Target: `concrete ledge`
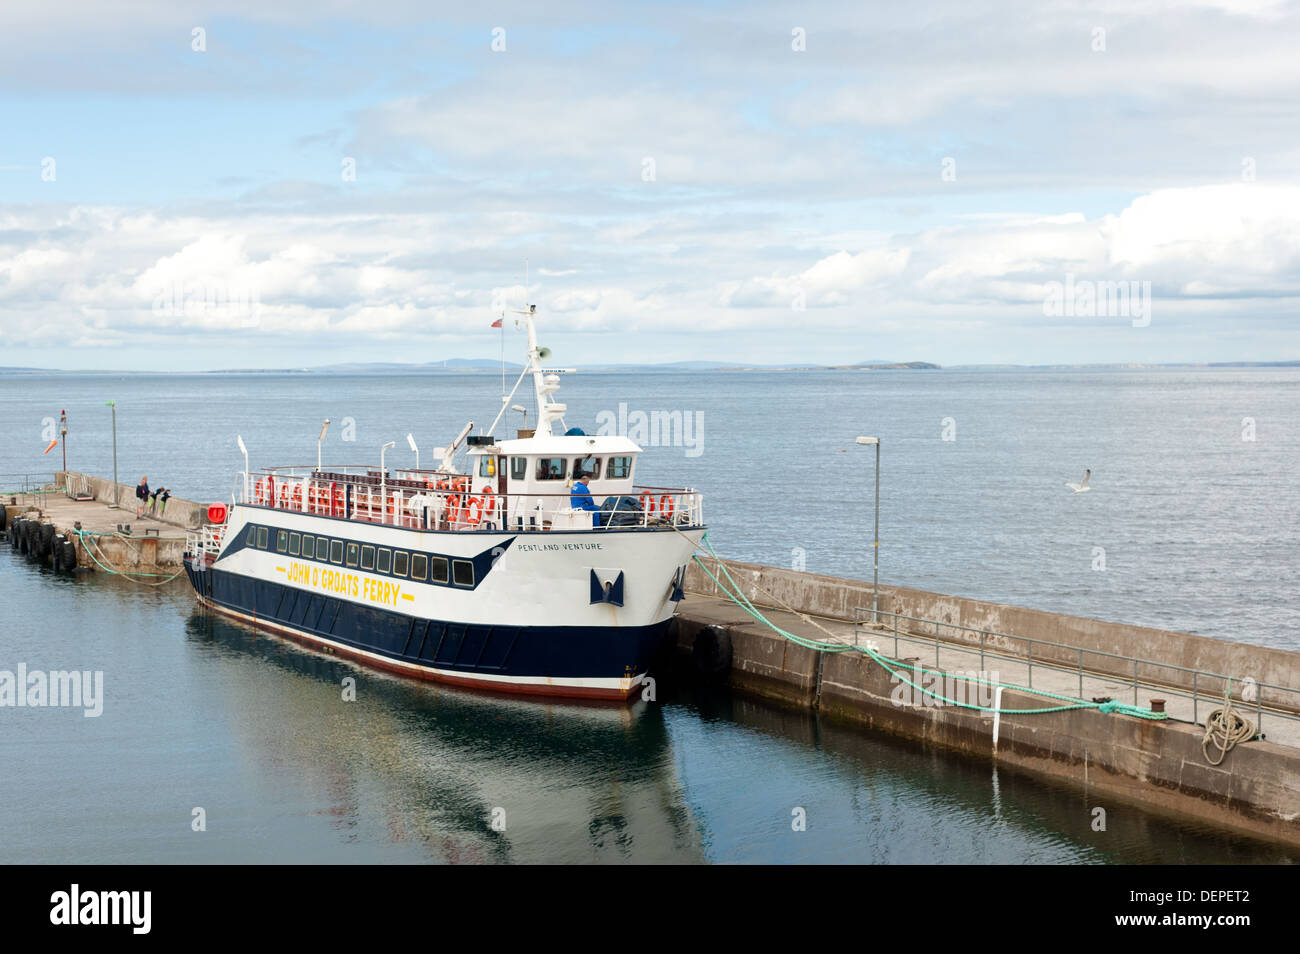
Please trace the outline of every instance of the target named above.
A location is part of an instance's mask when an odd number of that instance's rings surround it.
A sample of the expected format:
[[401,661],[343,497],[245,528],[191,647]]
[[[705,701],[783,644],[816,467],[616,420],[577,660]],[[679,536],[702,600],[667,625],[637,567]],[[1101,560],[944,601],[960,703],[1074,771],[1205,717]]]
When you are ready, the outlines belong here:
[[[993,742],[993,716],[952,705],[899,704],[894,695],[900,684],[869,657],[858,653],[820,654],[796,645],[753,622],[717,623],[727,630],[732,639],[733,665],[728,681],[732,687],[795,707],[815,709],[839,721],[856,724],[995,762],[1000,766],[1061,780],[1151,809],[1198,820],[1263,839],[1300,847],[1300,749],[1259,741],[1237,745],[1219,767],[1209,765],[1201,749],[1203,729],[1185,723],[1147,720],[1089,709],[1001,716],[997,747]],[[678,650],[688,653],[701,624],[684,605],[678,617]],[[1009,690],[1001,697],[1004,709],[1051,707],[1044,698]]]
[[[134,522],[136,509],[135,485],[115,484],[110,480],[70,471],[66,472],[60,471],[55,474],[60,486],[65,486],[68,476],[82,477],[87,481],[95,501],[110,506],[114,500],[114,485],[118,490],[118,499],[121,510],[120,523]],[[207,504],[202,504],[173,495],[167,502],[165,516],[151,518],[159,522],[186,529],[194,529],[207,522]]]
[[[1035,659],[1074,667],[1078,661],[1077,649],[1083,650],[1086,670],[1131,678],[1131,666],[1095,653],[1125,655],[1226,675],[1238,680],[1249,676],[1258,682],[1300,689],[1300,653],[1178,632],[1053,613],[899,587],[880,586],[880,610],[962,626],[978,631],[1005,633],[1063,644],[1076,649],[1052,652],[1049,647],[1035,647]],[[871,583],[734,561],[722,561],[733,577],[758,604],[769,603],[755,587],[762,587],[801,613],[851,621],[856,607],[871,608]],[[1192,689],[1192,674],[1158,665],[1139,667],[1139,680]],[[688,571],[687,590],[697,593],[720,596],[718,589],[693,560]],[[1296,711],[1300,695],[1264,690],[1260,697],[1264,704]],[[946,641],[978,647],[979,633],[946,628],[940,634]],[[1024,656],[1024,644],[990,637],[985,644],[1008,654]],[[1208,695],[1223,692],[1223,685],[1198,684],[1198,689]],[[705,560],[711,571],[718,576],[714,559]]]

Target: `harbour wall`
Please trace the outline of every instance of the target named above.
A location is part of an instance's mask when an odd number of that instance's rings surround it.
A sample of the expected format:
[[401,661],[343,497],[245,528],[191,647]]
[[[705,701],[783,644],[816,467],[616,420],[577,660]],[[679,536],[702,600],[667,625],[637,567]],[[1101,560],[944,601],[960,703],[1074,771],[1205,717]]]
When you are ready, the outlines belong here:
[[[820,653],[787,640],[756,621],[721,622],[717,601],[699,598],[718,595],[710,578],[694,564],[687,581],[687,597],[678,609],[677,650],[690,654],[701,629],[710,626],[725,629],[731,645],[731,667],[724,680],[735,689],[919,742],[940,747],[1001,766],[1082,786],[1087,792],[1300,848],[1300,748],[1261,740],[1235,746],[1219,766],[1210,765],[1202,749],[1204,727],[1170,719],[1156,721],[1089,708],[1038,714],[1006,714],[1005,710],[1044,707],[1043,697],[1006,689],[995,728],[994,716],[952,705],[927,705],[899,700],[899,681],[862,652]],[[1060,615],[882,585],[879,607],[910,616],[934,618],[1063,642],[1071,640],[1117,653],[1171,656],[1186,666],[1267,671],[1284,686],[1296,685],[1300,654],[1229,643],[1180,633]],[[757,583],[801,613],[852,621],[855,607],[871,607],[871,584],[723,560],[729,572],[759,606],[765,602],[752,585]]]
[[[895,586],[879,586],[879,611],[952,625],[940,627],[938,635],[947,642],[978,648],[982,631],[986,648],[1018,656],[1027,654],[1023,637],[1061,646],[1034,645],[1033,661],[1073,667],[1080,663],[1088,670],[1130,680],[1134,676],[1132,662],[1115,657],[1136,657],[1154,662],[1139,664],[1136,675],[1140,682],[1152,682],[1210,695],[1224,693],[1224,683],[1192,676],[1194,671],[1222,674],[1238,682],[1249,677],[1258,684],[1300,688],[1300,653],[1155,628],[1073,616]],[[763,603],[762,589],[797,612],[840,620],[854,620],[856,607],[870,611],[873,593],[871,583],[724,559],[721,563],[751,598]],[[714,596],[723,595],[705,571],[692,561],[686,578],[688,591]],[[1295,711],[1300,695],[1260,689],[1262,704]],[[912,630],[935,636],[933,624],[899,621],[900,631]],[[721,578],[715,559],[704,558],[709,573]],[[892,628],[893,620],[887,617],[883,621]]]

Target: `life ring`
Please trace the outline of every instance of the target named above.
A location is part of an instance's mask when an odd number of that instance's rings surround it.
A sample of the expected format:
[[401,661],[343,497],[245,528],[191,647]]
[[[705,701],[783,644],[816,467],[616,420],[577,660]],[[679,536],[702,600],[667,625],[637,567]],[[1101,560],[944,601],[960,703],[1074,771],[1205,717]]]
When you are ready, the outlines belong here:
[[330,516],[339,516],[343,502],[341,493],[337,488],[336,482],[331,482],[329,491],[330,509]]
[[639,499],[642,509],[648,514],[653,514],[656,510],[656,503],[654,495],[648,492],[642,492]]
[[295,510],[301,511],[303,510],[302,501],[302,488],[300,484],[294,487],[293,496],[293,506]]
[[478,525],[482,519],[483,515],[483,502],[477,497],[473,496],[469,496],[465,499],[463,511],[461,515],[462,521],[472,526]]
[[496,505],[496,495],[490,486],[485,485],[481,488],[483,517],[487,517],[494,514]]
[[672,520],[675,510],[675,504],[673,498],[670,494],[663,494],[659,499],[659,509],[664,520]]

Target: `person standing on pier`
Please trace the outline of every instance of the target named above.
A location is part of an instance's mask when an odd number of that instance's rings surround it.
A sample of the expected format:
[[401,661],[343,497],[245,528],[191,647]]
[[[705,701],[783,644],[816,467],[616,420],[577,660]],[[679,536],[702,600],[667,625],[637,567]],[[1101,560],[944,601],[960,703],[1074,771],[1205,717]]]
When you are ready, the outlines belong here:
[[142,476],[141,480],[136,489],[136,495],[138,499],[137,515],[137,519],[143,518],[150,492],[146,476]]

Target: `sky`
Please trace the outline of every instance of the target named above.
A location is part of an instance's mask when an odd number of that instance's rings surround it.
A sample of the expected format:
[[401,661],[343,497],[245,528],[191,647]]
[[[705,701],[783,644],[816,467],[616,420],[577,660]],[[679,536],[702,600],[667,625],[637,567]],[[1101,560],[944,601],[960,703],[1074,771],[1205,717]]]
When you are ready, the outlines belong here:
[[[710,360],[762,364],[922,360],[946,365],[1300,360],[1300,4],[1267,0],[1077,2],[571,3],[300,2],[76,1],[0,7],[0,366],[181,371],[498,357],[502,340],[489,325],[504,312],[536,303],[540,337],[561,364]],[[508,319],[507,357],[521,360],[524,338]]]

